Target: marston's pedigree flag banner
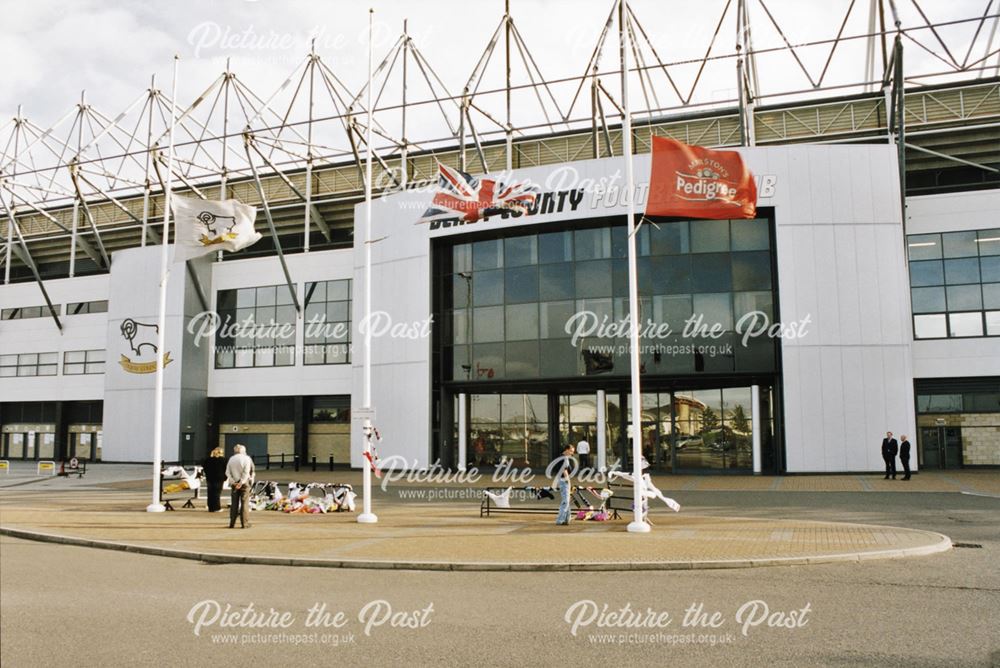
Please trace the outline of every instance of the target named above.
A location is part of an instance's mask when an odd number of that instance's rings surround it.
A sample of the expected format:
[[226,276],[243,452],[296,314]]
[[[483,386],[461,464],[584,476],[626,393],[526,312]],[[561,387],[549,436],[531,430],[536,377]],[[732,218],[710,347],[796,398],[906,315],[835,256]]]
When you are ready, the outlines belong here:
[[458,217],[467,222],[472,222],[507,211],[526,211],[534,203],[538,191],[536,187],[525,182],[511,183],[485,178],[479,178],[439,163],[438,187],[431,204],[418,222],[422,223],[442,219],[451,219]]
[[196,199],[173,196],[171,206],[176,226],[174,263],[218,251],[238,251],[255,243],[263,237],[254,228],[256,208],[232,199],[221,201]]
[[647,216],[665,216],[709,219],[754,218],[756,214],[757,189],[752,174],[745,166],[739,153],[734,151],[719,151],[685,144],[669,138],[653,136],[652,141],[651,173],[649,195],[645,212]]

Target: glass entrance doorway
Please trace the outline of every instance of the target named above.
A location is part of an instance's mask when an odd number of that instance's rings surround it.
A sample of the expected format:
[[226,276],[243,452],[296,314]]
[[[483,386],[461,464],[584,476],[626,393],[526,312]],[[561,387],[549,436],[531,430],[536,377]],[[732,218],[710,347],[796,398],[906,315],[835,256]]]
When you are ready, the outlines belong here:
[[920,452],[920,468],[941,469],[960,468],[962,464],[962,442],[961,427],[934,426],[936,427],[921,427],[919,444]]

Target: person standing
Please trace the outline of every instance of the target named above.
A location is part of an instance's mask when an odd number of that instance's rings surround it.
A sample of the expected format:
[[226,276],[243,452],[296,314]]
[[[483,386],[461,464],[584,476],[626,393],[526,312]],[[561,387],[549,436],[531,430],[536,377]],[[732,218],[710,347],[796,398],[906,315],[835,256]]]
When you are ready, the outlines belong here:
[[898,444],[891,431],[889,431],[883,440],[881,449],[886,471],[884,479],[896,479],[896,470],[895,459],[898,452]]
[[210,455],[204,460],[203,465],[207,486],[207,504],[209,512],[221,512],[221,495],[223,484],[226,479],[226,463],[223,448],[217,447],[211,451]]
[[573,456],[575,448],[572,444],[567,444],[564,448],[558,466],[558,472],[556,478],[556,483],[560,496],[560,502],[559,511],[556,522],[557,525],[568,525],[570,520],[571,475],[574,464]]
[[249,528],[249,502],[250,490],[254,480],[255,467],[252,459],[246,455],[245,445],[237,444],[234,448],[234,455],[229,459],[226,469],[226,475],[232,489],[231,499],[229,528],[234,528],[237,516],[239,516],[242,528]]
[[899,456],[904,473],[902,480],[911,480],[911,472],[909,464],[910,458],[911,445],[906,435],[902,435],[899,447]]
[[590,444],[584,437],[576,444],[576,452],[579,456],[581,469],[590,468]]

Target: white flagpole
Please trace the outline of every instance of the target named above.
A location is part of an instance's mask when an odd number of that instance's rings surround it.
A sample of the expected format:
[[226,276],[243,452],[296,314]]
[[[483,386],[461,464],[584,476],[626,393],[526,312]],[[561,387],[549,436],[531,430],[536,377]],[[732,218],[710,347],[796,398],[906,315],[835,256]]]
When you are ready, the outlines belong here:
[[174,137],[179,56],[175,54],[174,61],[171,102],[167,176],[162,237],[157,334],[155,386],[153,476],[152,503],[146,508],[147,512],[163,512],[165,508],[160,501],[162,446],[164,363],[166,303],[169,269],[169,240],[170,224],[174,150]]
[[628,277],[631,351],[630,360],[631,392],[631,427],[632,441],[634,517],[627,527],[628,532],[645,533],[650,531],[650,526],[643,517],[644,487],[642,476],[641,409],[639,331],[639,305],[637,285],[637,274],[635,212],[635,190],[634,183],[630,107],[628,93],[628,55],[629,51],[627,21],[628,13],[626,0],[620,0],[619,10],[622,81],[623,129],[623,158],[625,162],[628,228]]
[[[373,77],[373,9],[369,9],[369,41],[367,103],[366,150],[365,203],[365,235],[364,300],[365,322],[370,321],[372,295],[371,274],[371,262],[372,218],[371,214],[372,196],[372,134],[371,130],[373,121],[372,99]],[[369,459],[373,429],[371,417],[372,343],[371,327],[366,326],[364,344],[363,383],[363,406],[366,412],[364,422],[363,493],[363,511],[357,518],[358,523],[376,523],[378,519],[371,509],[371,494],[372,460]]]

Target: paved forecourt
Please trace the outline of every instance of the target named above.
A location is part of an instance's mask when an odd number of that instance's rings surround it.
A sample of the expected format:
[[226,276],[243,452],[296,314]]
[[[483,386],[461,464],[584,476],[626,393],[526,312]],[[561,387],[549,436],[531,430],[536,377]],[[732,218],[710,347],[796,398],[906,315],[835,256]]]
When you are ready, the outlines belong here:
[[[0,491],[0,522],[4,533],[20,537],[208,561],[329,567],[446,570],[641,570],[753,567],[922,556],[951,549],[951,541],[941,534],[913,529],[834,522],[706,516],[652,507],[653,532],[643,536],[625,532],[629,512],[621,520],[604,522],[576,521],[567,527],[554,526],[554,515],[505,515],[480,518],[478,501],[442,502],[376,499],[377,525],[358,525],[354,513],[290,514],[273,511],[255,511],[251,529],[229,529],[227,513],[207,513],[201,500],[197,508],[157,514],[143,512],[149,496],[134,489],[73,489],[71,484],[58,492],[25,485]],[[51,481],[54,486],[73,482]]]

